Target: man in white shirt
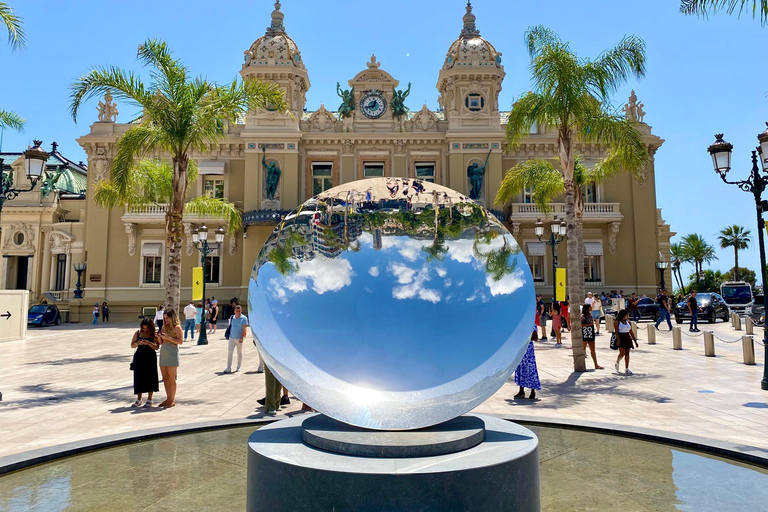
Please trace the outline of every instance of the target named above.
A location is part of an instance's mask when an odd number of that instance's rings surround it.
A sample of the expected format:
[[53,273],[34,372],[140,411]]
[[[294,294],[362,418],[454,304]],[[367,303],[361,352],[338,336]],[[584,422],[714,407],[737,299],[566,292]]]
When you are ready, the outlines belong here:
[[195,326],[196,309],[193,301],[191,301],[183,310],[185,318],[184,335],[184,341],[187,341],[187,332],[190,331],[191,333],[191,339],[194,340]]

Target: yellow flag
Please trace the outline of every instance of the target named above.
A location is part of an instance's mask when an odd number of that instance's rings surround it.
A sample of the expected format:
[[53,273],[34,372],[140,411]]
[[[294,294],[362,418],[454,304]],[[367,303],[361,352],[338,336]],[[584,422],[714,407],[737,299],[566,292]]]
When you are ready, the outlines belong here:
[[566,295],[566,268],[556,268],[556,300],[559,302],[565,301]]
[[193,293],[192,300],[199,301],[203,300],[203,267],[195,267],[192,269],[193,273]]

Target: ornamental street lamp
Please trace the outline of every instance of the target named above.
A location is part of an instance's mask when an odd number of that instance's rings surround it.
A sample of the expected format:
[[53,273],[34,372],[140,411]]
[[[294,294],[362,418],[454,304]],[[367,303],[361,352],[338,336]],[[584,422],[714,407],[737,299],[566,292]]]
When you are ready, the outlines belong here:
[[551,232],[549,240],[541,240],[545,230],[543,222],[539,218],[534,227],[535,234],[540,241],[552,248],[552,261],[553,299],[553,303],[556,299],[557,293],[556,271],[558,263],[557,249],[559,245],[564,239],[567,233],[567,229],[565,221],[559,221],[556,215],[550,223],[550,228]]
[[215,244],[208,244],[209,229],[203,224],[201,227],[193,230],[192,235],[193,243],[200,253],[201,257],[201,265],[203,269],[202,296],[203,294],[203,311],[197,345],[208,345],[206,327],[205,302],[206,267],[208,256],[219,249],[223,243],[225,235],[225,230],[220,226],[215,232]]
[[74,293],[74,299],[83,299],[83,291],[81,287],[81,277],[87,267],[87,263],[74,263],[74,269],[77,273],[76,289]]
[[44,171],[49,156],[50,155],[41,148],[42,141],[38,140],[34,140],[34,147],[27,149],[24,153],[26,175],[32,185],[28,188],[14,188],[13,183],[13,176],[12,172],[5,173],[3,165],[5,161],[0,157],[0,212],[1,212],[5,201],[12,200],[16,198],[20,193],[32,191],[42,178],[48,195],[52,189],[56,181],[63,172],[61,169],[54,177],[44,177]]
[[[757,136],[760,145],[756,151],[752,151],[752,167],[750,176],[746,180],[738,181],[729,181],[726,176],[731,168],[731,156],[733,145],[725,141],[722,134],[715,134],[716,140],[708,149],[713,161],[714,169],[725,183],[738,186],[742,190],[753,194],[756,206],[757,228],[761,265],[760,272],[764,289],[766,285],[766,260],[764,234],[765,223],[763,219],[763,213],[768,211],[768,201],[762,200],[762,194],[768,186],[768,164],[762,157],[768,154],[768,129]],[[766,346],[764,372],[761,384],[762,390],[768,390],[768,346]],[[763,341],[764,345],[768,344],[766,327],[764,325]],[[764,294],[764,307],[768,308],[768,295]],[[761,165],[758,167],[758,151],[761,155]],[[762,167],[763,176],[760,172]]]
[[659,251],[659,261],[656,262],[656,267],[659,271],[660,277],[660,288],[665,290],[665,272],[669,267],[669,262],[665,260],[664,255]]

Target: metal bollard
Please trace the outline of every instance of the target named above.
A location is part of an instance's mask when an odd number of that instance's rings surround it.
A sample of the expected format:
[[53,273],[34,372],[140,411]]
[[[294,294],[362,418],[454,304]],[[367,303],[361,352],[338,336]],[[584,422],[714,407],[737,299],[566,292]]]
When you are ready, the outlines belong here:
[[745,319],[745,333],[748,335],[754,335],[754,323],[751,317],[747,316]]
[[755,356],[754,341],[752,337],[748,336],[743,336],[742,339],[744,365],[755,365]]
[[740,331],[742,330],[741,321],[740,317],[738,315],[734,314],[734,328],[736,331]]
[[647,343],[650,345],[655,345],[656,343],[656,330],[654,325],[652,324],[648,324],[647,327]]
[[681,331],[679,327],[674,327],[672,331],[673,345],[673,350],[683,350],[682,343]]
[[702,334],[704,335],[704,339],[705,357],[715,357],[715,353],[714,336],[712,331],[706,331]]

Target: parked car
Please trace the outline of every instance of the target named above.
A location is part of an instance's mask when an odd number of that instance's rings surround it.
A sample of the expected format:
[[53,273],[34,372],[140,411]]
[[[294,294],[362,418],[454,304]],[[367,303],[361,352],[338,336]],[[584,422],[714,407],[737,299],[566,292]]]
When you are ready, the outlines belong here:
[[[727,305],[721,296],[717,293],[700,293],[696,295],[697,304],[701,310],[699,313],[699,319],[703,321],[707,321],[711,323],[716,323],[717,319],[721,319],[727,323],[730,319],[730,311]],[[691,296],[687,295],[683,301],[677,303],[674,309],[674,314],[676,323],[681,324],[686,320],[690,319],[691,315],[688,309],[687,299]]]
[[759,294],[754,296],[754,302],[749,306],[747,308],[745,312],[746,315],[752,318],[753,321],[757,323],[763,323],[765,315],[764,300],[764,296],[761,294]]
[[639,310],[641,319],[645,318],[650,319],[654,321],[658,319],[659,315],[659,305],[653,298],[643,297],[638,299],[638,310]]
[[45,327],[52,324],[57,325],[61,324],[61,315],[56,305],[39,304],[31,307],[28,312],[28,325],[34,325],[42,327]]

